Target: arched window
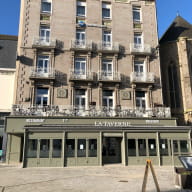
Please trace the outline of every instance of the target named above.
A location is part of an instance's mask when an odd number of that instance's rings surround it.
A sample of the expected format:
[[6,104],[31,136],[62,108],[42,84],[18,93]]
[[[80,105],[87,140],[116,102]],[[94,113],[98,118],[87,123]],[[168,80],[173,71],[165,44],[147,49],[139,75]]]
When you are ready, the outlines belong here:
[[168,68],[168,72],[169,84],[169,90],[170,98],[171,108],[180,108],[180,95],[179,90],[178,77],[179,79],[177,69],[175,65],[171,64]]

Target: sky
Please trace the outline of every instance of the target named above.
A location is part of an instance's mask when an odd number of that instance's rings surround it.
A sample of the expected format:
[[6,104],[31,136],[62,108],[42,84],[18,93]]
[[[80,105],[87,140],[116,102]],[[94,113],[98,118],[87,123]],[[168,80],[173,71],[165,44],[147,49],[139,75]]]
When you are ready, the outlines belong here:
[[[157,9],[158,27],[159,37],[161,37],[166,30],[170,25],[178,14],[192,24],[192,0],[156,0],[157,2]],[[13,35],[17,35],[18,33],[19,18],[20,0],[0,0],[1,1],[0,12],[0,23],[1,25],[0,30],[0,34]]]

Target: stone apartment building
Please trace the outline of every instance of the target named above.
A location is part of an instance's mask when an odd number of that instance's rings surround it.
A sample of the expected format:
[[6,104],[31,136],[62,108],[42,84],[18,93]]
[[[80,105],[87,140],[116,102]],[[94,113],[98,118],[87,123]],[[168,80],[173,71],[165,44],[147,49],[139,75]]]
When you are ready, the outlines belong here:
[[168,29],[162,37],[160,41],[160,48],[161,62],[164,97],[164,99],[166,106],[170,106],[171,108],[172,115],[178,118],[179,125],[191,125],[192,121],[192,98],[191,100],[192,92],[192,25],[183,18],[181,16],[177,16]]
[[[16,60],[17,40],[17,36],[4,35],[0,35],[0,90],[1,94],[0,101],[0,160],[4,160],[5,151],[6,147],[6,136],[4,132],[4,128],[5,116],[9,115],[11,112],[13,102],[14,92],[14,85],[16,66],[15,67]],[[4,138],[4,143],[3,140],[3,136]]]
[[8,135],[7,152],[7,163],[23,163],[24,167],[59,166],[101,165],[109,163],[120,163],[124,165],[138,165],[145,164],[146,158],[151,159],[155,165],[164,165],[177,163],[177,154],[191,152],[190,131],[189,127],[177,127],[176,119],[171,117],[169,108],[163,107],[162,89],[158,45],[156,11],[155,1],[151,0],[66,0],[21,0],[21,10],[18,46],[18,54],[20,59],[17,63],[17,85],[15,91],[15,103],[13,107],[12,116],[8,117],[6,123],[6,130]]

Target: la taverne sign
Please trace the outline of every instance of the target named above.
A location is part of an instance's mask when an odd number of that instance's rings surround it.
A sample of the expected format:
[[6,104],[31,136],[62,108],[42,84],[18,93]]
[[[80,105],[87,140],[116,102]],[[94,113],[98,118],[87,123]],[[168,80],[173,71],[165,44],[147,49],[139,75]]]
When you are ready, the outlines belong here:
[[95,126],[98,127],[126,127],[131,125],[131,123],[126,121],[95,121]]

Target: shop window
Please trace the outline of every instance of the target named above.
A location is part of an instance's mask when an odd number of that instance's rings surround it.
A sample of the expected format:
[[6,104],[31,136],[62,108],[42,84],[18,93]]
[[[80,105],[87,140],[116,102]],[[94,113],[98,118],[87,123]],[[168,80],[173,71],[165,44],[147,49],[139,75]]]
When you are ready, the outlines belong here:
[[55,158],[60,158],[61,156],[62,142],[62,140],[60,139],[54,139],[53,142],[53,146],[52,157]]
[[89,139],[89,157],[97,157],[97,139]]
[[160,155],[163,156],[168,156],[169,155],[168,150],[168,143],[167,139],[160,139]]
[[128,156],[136,156],[136,140],[134,139],[128,139]]
[[48,139],[41,139],[40,142],[40,158],[49,158],[49,154],[50,144],[50,140]]
[[138,139],[139,152],[139,156],[146,156],[146,140],[144,139]]
[[180,143],[180,149],[181,153],[184,153],[189,152],[189,148],[188,143],[186,140],[181,140]]
[[30,139],[28,140],[27,151],[27,157],[30,158],[37,158],[37,148],[38,140],[34,139]]
[[178,141],[177,140],[173,140],[173,151],[175,156],[176,154],[174,153],[179,153]]
[[156,148],[156,140],[154,139],[149,139],[148,142],[149,156],[156,156],[157,155]]
[[77,156],[80,157],[86,157],[86,139],[78,139],[78,147]]
[[65,153],[67,157],[74,157],[75,155],[75,139],[66,139],[66,148]]

